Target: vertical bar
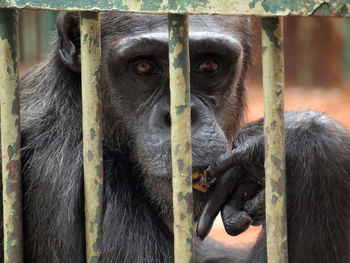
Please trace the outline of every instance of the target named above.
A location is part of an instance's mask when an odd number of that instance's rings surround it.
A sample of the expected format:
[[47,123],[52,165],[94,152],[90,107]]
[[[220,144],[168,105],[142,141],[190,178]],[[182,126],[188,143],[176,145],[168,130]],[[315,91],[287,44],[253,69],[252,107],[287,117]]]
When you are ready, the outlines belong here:
[[169,64],[170,86],[170,100],[171,126],[172,169],[173,198],[174,220],[174,257],[175,263],[188,263],[194,261],[193,252],[193,215],[192,210],[193,206],[192,185],[192,162],[191,139],[191,114],[190,91],[189,72],[190,68],[189,55],[188,20],[188,15],[169,14],[168,18],[169,24]]
[[20,118],[18,76],[17,37],[17,11],[9,9],[0,9],[0,75],[1,109],[1,138],[2,170],[3,211],[4,249],[4,262],[11,263],[23,262],[22,205],[21,180],[20,143]]
[[101,241],[103,205],[103,163],[102,120],[102,107],[101,96],[100,73],[101,47],[100,25],[99,12],[81,12],[81,63],[82,85],[82,105],[83,127],[84,165],[84,183],[85,205],[85,221],[86,249],[87,263],[98,262],[101,249]]
[[269,263],[284,263],[288,262],[287,227],[286,195],[285,192],[286,185],[285,168],[285,149],[284,126],[284,69],[283,46],[283,18],[262,18],[262,40],[264,103],[264,123],[265,145],[265,162],[266,184],[266,219],[267,253]]

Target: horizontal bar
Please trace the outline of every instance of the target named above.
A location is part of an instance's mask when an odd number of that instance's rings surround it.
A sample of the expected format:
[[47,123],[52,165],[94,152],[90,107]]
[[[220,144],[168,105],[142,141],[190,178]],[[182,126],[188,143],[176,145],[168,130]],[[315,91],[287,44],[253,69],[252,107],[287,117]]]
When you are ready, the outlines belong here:
[[170,87],[171,137],[172,165],[172,174],[174,218],[174,263],[190,263],[194,261],[193,252],[193,207],[192,184],[192,162],[191,139],[191,114],[190,91],[190,78],[189,73],[190,69],[189,54],[188,15],[169,14],[168,18],[169,24],[169,65]]
[[21,189],[22,189],[20,151],[21,147],[20,132],[20,113],[18,79],[17,33],[17,10],[12,10],[0,9],[0,82],[1,104],[1,144],[2,166],[3,221],[4,240],[4,263],[18,263],[23,262],[22,196]]
[[262,36],[263,76],[264,98],[264,124],[265,146],[266,202],[266,228],[267,250],[268,262],[275,263],[288,263],[287,226],[286,195],[285,148],[284,125],[284,70],[283,47],[283,18],[262,18]]
[[0,7],[27,8],[31,8],[53,10],[64,10],[81,11],[85,10],[104,11],[109,11],[113,10],[118,11],[132,12],[153,13],[201,14],[241,15],[272,16],[286,16],[290,15],[303,16],[333,16],[350,17],[350,5],[349,0],[330,0],[326,1],[322,0],[252,0],[156,0],[108,0],[104,1],[94,0],[76,1],[54,0],[1,0]]
[[88,263],[99,262],[102,238],[101,240],[103,205],[103,162],[102,121],[102,109],[100,75],[101,47],[100,22],[98,12],[81,12],[81,60],[82,94],[83,139],[84,157],[84,182],[85,204],[85,224],[86,246],[86,258]]

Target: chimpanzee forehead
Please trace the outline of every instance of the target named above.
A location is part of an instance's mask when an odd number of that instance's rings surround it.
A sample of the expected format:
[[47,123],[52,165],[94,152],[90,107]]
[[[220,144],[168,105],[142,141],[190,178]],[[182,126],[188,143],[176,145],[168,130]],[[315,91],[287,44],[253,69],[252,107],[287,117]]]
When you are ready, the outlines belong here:
[[[125,13],[109,12],[103,14],[102,23],[102,33],[105,31],[104,35],[109,36],[113,35],[115,37],[128,37],[145,33],[160,32],[167,32],[168,28],[168,15],[157,15],[135,14]],[[242,32],[242,27],[248,26],[247,20],[246,18],[225,16],[209,15],[190,15],[189,20],[189,30],[199,32],[201,31],[206,32],[220,32],[218,33],[226,32],[235,35],[236,32]]]

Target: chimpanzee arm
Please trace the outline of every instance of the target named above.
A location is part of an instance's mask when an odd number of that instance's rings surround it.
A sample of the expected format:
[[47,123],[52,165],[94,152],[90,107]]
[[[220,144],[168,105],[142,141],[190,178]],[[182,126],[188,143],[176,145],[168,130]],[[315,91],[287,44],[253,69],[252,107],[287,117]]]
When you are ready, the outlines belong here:
[[[337,122],[322,114],[310,111],[290,112],[285,114],[286,152],[287,198],[289,262],[320,262],[329,263],[333,262],[342,263],[349,262],[350,258],[350,201],[350,134]],[[255,184],[257,190],[262,182],[264,174],[263,169],[264,142],[263,137],[263,121],[259,120],[245,127],[235,140],[233,151],[220,159],[208,170],[209,176],[215,176],[220,173],[225,173],[217,181],[213,193],[198,223],[197,234],[203,238],[207,233],[211,226],[213,215],[217,212],[217,202],[221,203],[220,209],[224,212],[223,221],[225,226],[229,233],[237,234],[243,232],[255,217],[255,211],[262,211],[263,205],[261,194],[244,204],[246,196],[236,194],[252,188],[251,184],[246,184],[247,180]],[[249,262],[266,262],[265,230],[252,251]],[[215,196],[230,188],[230,179],[240,176],[244,170],[245,174],[232,194],[235,198],[224,196]]]

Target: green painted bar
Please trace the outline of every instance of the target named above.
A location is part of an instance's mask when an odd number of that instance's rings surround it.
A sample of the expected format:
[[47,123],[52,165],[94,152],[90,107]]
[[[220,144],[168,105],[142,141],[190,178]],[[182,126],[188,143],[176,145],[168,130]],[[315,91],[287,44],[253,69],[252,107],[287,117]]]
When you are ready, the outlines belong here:
[[32,8],[61,10],[65,9],[78,11],[83,10],[106,11],[111,10],[132,12],[155,13],[199,14],[204,13],[213,14],[271,16],[286,16],[290,15],[307,16],[339,16],[350,17],[350,4],[349,0],[330,0],[326,1],[322,0],[251,0],[243,1],[245,0],[107,0],[103,1],[99,0],[72,1],[60,0],[1,0],[0,7]]
[[262,18],[262,36],[263,76],[264,98],[264,124],[265,146],[266,201],[266,224],[267,254],[269,263],[288,263],[287,222],[286,200],[285,151],[284,122],[284,69],[283,46],[283,17],[277,18]]
[[17,39],[17,11],[10,9],[0,9],[0,77],[1,111],[1,139],[2,171],[3,210],[4,246],[4,263],[16,263],[23,262],[23,238],[22,215],[21,171],[20,152],[21,145],[20,134],[20,114],[19,99],[18,76]]
[[101,42],[99,12],[81,12],[81,64],[82,86],[82,105],[83,127],[84,165],[84,182],[85,204],[85,223],[86,245],[86,257],[88,263],[97,263],[100,255],[101,247],[102,218],[103,214],[103,159],[102,120],[102,106],[101,95],[100,72],[101,50]]
[[190,90],[190,78],[189,73],[190,69],[189,52],[188,15],[175,15],[169,14],[168,18],[169,22],[169,65],[170,87],[170,103],[171,125],[172,174],[174,222],[174,257],[175,263],[187,263],[194,262],[193,247],[193,206],[192,183],[192,161],[191,138],[191,113]]

